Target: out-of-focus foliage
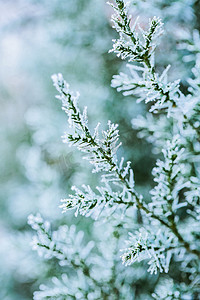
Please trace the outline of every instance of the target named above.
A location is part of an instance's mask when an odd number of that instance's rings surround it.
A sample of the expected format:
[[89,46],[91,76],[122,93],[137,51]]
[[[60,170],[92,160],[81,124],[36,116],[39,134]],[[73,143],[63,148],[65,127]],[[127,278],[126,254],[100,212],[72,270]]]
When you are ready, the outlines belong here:
[[[38,290],[41,283],[52,288],[51,298],[57,293],[56,287],[62,287],[65,296],[67,279],[66,273],[74,274],[74,270],[79,268],[82,262],[76,260],[77,266],[58,264],[57,261],[60,257],[46,253],[48,260],[38,259],[36,253],[31,251],[30,243],[32,234],[26,224],[28,215],[39,211],[45,219],[49,219],[56,229],[65,223],[69,226],[52,233],[62,240],[67,228],[79,239],[82,234],[76,234],[71,224],[76,224],[77,232],[84,230],[84,248],[91,240],[96,242],[96,248],[92,249],[91,261],[84,257],[85,268],[92,266],[93,273],[91,278],[80,273],[72,279],[74,290],[70,291],[78,300],[81,296],[79,287],[84,291],[86,286],[90,287],[91,299],[110,296],[117,299],[147,299],[153,291],[159,275],[151,276],[145,273],[146,265],[141,264],[128,268],[122,266],[117,250],[123,243],[127,231],[134,228],[126,228],[129,223],[116,216],[107,224],[94,225],[92,219],[74,218],[69,212],[63,216],[59,207],[60,198],[65,198],[70,191],[71,184],[79,186],[84,183],[89,183],[94,188],[100,180],[91,175],[91,169],[83,161],[80,165],[80,155],[61,143],[60,137],[65,129],[65,118],[53,96],[54,92],[50,77],[52,73],[62,72],[72,88],[81,92],[80,106],[86,105],[90,108],[88,112],[91,124],[95,126],[97,120],[104,124],[108,118],[119,124],[123,149],[119,152],[134,164],[136,184],[148,200],[148,191],[152,183],[150,175],[155,157],[151,152],[151,146],[137,138],[136,132],[132,130],[131,120],[141,114],[145,114],[145,105],[137,106],[132,97],[121,100],[123,96],[110,87],[112,76],[126,67],[112,54],[107,54],[112,44],[111,40],[116,37],[116,33],[112,30],[110,20],[111,10],[103,0],[73,0],[61,1],[11,0],[0,2],[1,20],[0,24],[1,52],[0,85],[1,107],[0,135],[1,139],[0,188],[0,234],[1,238],[0,257],[0,299],[11,300],[32,299],[33,291]],[[134,17],[140,13],[144,27],[149,17],[156,15],[163,18],[167,32],[167,44],[163,38],[157,60],[160,69],[172,63],[171,80],[181,77],[186,78],[191,75],[190,66],[194,65],[193,59],[187,64],[182,63],[182,54],[188,54],[188,49],[176,50],[177,38],[189,39],[193,29],[199,27],[198,21],[199,7],[198,1],[131,1]],[[134,218],[141,222],[141,215],[133,210],[125,217],[131,220]],[[157,142],[153,152],[158,153],[161,146],[154,131],[151,140]],[[164,276],[158,283],[163,288],[173,286]],[[44,294],[35,293],[35,299],[44,298],[46,287],[43,286]],[[186,90],[187,84],[183,79],[182,92]],[[174,264],[174,276],[180,276]],[[105,283],[96,289],[96,281]],[[164,133],[167,125],[161,122]],[[163,136],[164,141],[169,136]],[[124,285],[124,278],[128,279]],[[115,287],[120,285],[120,290]]]

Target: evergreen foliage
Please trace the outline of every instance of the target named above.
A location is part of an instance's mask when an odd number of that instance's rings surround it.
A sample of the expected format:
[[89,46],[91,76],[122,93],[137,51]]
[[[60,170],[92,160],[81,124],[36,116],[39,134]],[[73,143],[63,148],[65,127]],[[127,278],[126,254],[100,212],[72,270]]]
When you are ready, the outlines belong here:
[[[160,36],[163,32],[163,24],[157,16],[151,19],[147,30],[142,29],[136,21],[132,25],[132,20],[128,13],[128,5],[122,0],[116,0],[112,6],[116,12],[112,18],[114,26],[120,37],[114,41],[112,52],[123,59],[128,59],[129,75],[122,73],[114,77],[111,84],[126,95],[134,95],[139,101],[144,100],[150,110],[146,118],[140,117],[133,121],[134,127],[138,129],[147,140],[156,144],[154,146],[158,154],[162,150],[163,155],[158,158],[152,173],[155,183],[148,199],[137,191],[130,162],[124,163],[124,157],[120,158],[119,147],[120,147],[118,125],[108,121],[108,128],[100,133],[99,122],[93,131],[90,131],[86,108],[80,111],[78,104],[79,93],[73,93],[61,74],[51,76],[59,95],[56,97],[62,101],[62,107],[68,118],[70,129],[63,137],[64,142],[77,147],[77,149],[86,154],[85,158],[93,165],[93,172],[101,174],[101,185],[97,186],[95,191],[88,185],[83,185],[82,190],[78,187],[72,187],[75,192],[62,202],[63,213],[75,208],[75,215],[91,216],[100,227],[109,222],[109,227],[113,241],[110,241],[111,247],[107,246],[107,240],[98,241],[96,251],[92,252],[93,243],[82,246],[82,239],[75,232],[74,227],[69,229],[65,226],[59,227],[58,231],[51,232],[49,223],[43,221],[40,215],[29,217],[29,223],[36,232],[34,240],[34,248],[47,259],[56,258],[61,267],[68,265],[74,270],[67,276],[63,270],[57,278],[53,278],[51,285],[42,285],[39,291],[34,293],[34,299],[142,299],[194,299],[200,298],[199,264],[200,252],[199,234],[200,186],[199,176],[200,172],[199,157],[200,126],[199,113],[199,72],[198,39],[195,34],[194,46],[190,46],[186,43],[182,45],[195,56],[196,65],[193,69],[193,78],[188,80],[188,93],[182,93],[179,79],[169,83],[167,76],[170,67],[165,68],[161,75],[156,70],[156,51]],[[144,269],[147,261],[149,266],[147,270],[153,276],[157,276],[157,282],[150,288],[137,294],[134,283],[141,264]],[[171,272],[171,268],[176,268],[176,276]],[[119,263],[120,250],[122,263]],[[163,135],[167,127],[169,132]],[[162,275],[163,272],[170,275]]]
[[[0,188],[0,230],[1,236],[0,259],[0,299],[8,300],[49,299],[200,299],[199,238],[200,203],[199,128],[199,66],[200,62],[199,13],[199,1],[165,0],[148,1],[136,0],[110,0],[112,8],[103,0],[71,0],[63,1],[11,0],[0,3],[1,16],[0,25],[2,63],[0,73],[0,93],[2,101],[0,135],[1,139]],[[49,74],[60,71],[63,75],[53,75],[53,80],[65,114],[60,109],[57,101],[47,101],[54,93]],[[64,128],[66,115],[70,123],[63,137],[64,145],[59,140]],[[74,86],[78,86],[81,96],[73,92]],[[35,251],[31,251],[30,243],[33,229],[35,233],[31,245]],[[113,49],[108,53],[114,37]],[[110,13],[115,13],[110,23]],[[79,163],[82,155],[86,160]],[[70,83],[70,89],[64,78]],[[88,107],[84,109],[82,103]]]

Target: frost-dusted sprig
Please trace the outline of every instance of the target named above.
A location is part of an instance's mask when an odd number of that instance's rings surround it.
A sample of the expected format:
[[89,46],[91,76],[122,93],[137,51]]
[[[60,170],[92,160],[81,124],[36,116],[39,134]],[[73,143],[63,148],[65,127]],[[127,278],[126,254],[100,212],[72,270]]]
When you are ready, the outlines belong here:
[[[65,265],[69,265],[75,268],[82,266],[83,262],[84,262],[94,246],[93,242],[88,243],[85,247],[83,244],[83,231],[76,233],[76,227],[72,225],[70,228],[66,225],[60,226],[57,231],[51,231],[50,223],[48,221],[44,221],[40,214],[35,215],[37,216],[30,215],[28,218],[28,224],[36,231],[36,235],[33,238],[32,244],[33,250],[37,250],[38,254],[46,259],[50,259],[54,257],[58,259],[61,266]],[[83,267],[86,267],[85,263]]]
[[155,72],[153,65],[150,60],[150,66],[145,64],[145,61],[143,67],[128,64],[128,68],[131,74],[129,75],[122,73],[113,77],[112,84],[113,87],[117,88],[118,91],[123,91],[124,96],[132,95],[136,96],[138,102],[143,101],[146,103],[151,103],[150,112],[157,112],[163,109],[167,110],[170,115],[172,110],[178,106],[180,101],[184,96],[179,88],[180,79],[173,82],[168,82],[167,76],[170,66],[165,69],[161,75]]
[[[116,153],[121,144],[118,142],[119,136],[117,127],[119,126],[110,122],[112,121],[108,121],[108,129],[102,132],[102,138],[99,137],[99,123],[94,131],[93,136],[88,128],[87,109],[85,106],[83,113],[81,113],[77,105],[77,101],[78,97],[73,94],[70,90],[68,85],[61,74],[53,75],[52,77],[54,85],[60,94],[56,97],[62,101],[62,108],[68,116],[69,123],[73,130],[73,134],[66,133],[63,138],[63,141],[69,143],[69,145],[76,145],[79,150],[88,154],[85,158],[89,160],[94,166],[94,172],[106,171],[107,172],[115,171],[118,172],[119,170],[117,163]],[[120,176],[123,176],[121,171]]]
[[166,147],[163,151],[164,157],[164,161],[158,160],[156,166],[153,170],[154,180],[157,184],[151,192],[152,197],[152,201],[149,205],[153,210],[156,214],[160,214],[166,217],[171,221],[172,215],[176,214],[177,210],[182,207],[187,205],[187,201],[181,202],[179,200],[179,194],[181,190],[189,185],[189,182],[185,181],[184,174],[184,170],[185,166],[183,163],[183,154],[184,150],[181,146],[180,136],[174,136],[172,141],[167,141]]
[[173,252],[176,248],[177,244],[177,238],[174,237],[169,230],[164,231],[158,230],[154,232],[150,229],[141,228],[139,231],[133,234],[129,233],[129,239],[127,242],[128,248],[121,250],[124,252],[122,256],[122,262],[127,266],[132,264],[137,261],[139,262],[148,259],[149,261],[148,263],[150,266],[148,270],[151,274],[155,273],[156,274],[158,270],[161,272],[165,272],[167,273],[169,269],[169,265]]
[[[144,60],[148,66],[150,64],[149,59],[154,51],[156,47],[158,39],[157,39],[163,32],[162,28],[163,24],[159,18],[155,17],[149,22],[149,29],[146,31],[142,30],[139,25],[137,18],[133,26],[131,26],[131,16],[128,16],[127,10],[127,6],[123,0],[116,0],[116,6],[112,5],[114,4],[109,3],[115,10],[116,14],[112,16],[112,20],[114,24],[114,28],[119,32],[119,39],[112,41],[114,42],[112,52],[114,52],[123,59],[127,58],[131,61],[144,62]],[[138,30],[136,30],[137,24],[138,26]]]
[[[154,102],[150,110],[156,112],[161,109],[168,109],[169,114],[173,106],[176,107],[179,99],[182,94],[179,89],[179,80],[171,83],[166,82],[167,78],[167,74],[169,67],[166,68],[160,77],[155,71],[153,60],[153,54],[158,43],[158,38],[163,32],[163,25],[160,19],[155,17],[150,21],[148,31],[142,31],[142,37],[139,37],[138,33],[136,30],[136,23],[132,28],[130,25],[130,18],[123,0],[120,1],[116,1],[117,5],[115,8],[116,14],[113,18],[116,30],[120,33],[120,38],[115,42],[112,50],[124,59],[129,57],[129,61],[143,63],[142,67],[130,65],[131,76],[130,77],[122,73],[119,75],[115,76],[112,82],[112,86],[124,91],[125,95],[132,94],[136,95],[140,94],[140,100],[144,100],[147,102]],[[142,71],[142,77],[140,74]],[[121,27],[118,25],[121,24]]]
[[66,83],[61,74],[57,75],[53,75],[53,82],[60,94],[60,95],[56,97],[62,100],[62,107],[68,116],[70,124],[74,133],[70,134],[66,133],[64,137],[64,142],[68,142],[70,145],[75,144],[79,150],[88,154],[86,158],[94,165],[94,172],[101,172],[103,171],[108,173],[107,178],[104,174],[103,181],[106,177],[108,182],[112,181],[115,185],[118,183],[126,187],[131,194],[135,199],[137,204],[143,199],[137,193],[134,188],[133,172],[130,166],[130,162],[124,165],[124,158],[121,159],[119,164],[116,155],[117,150],[121,144],[118,142],[119,136],[117,126],[119,126],[108,121],[108,130],[102,132],[102,138],[99,137],[98,124],[94,131],[94,134],[92,135],[87,125],[88,122],[85,109],[82,115],[77,105],[77,99],[69,89],[69,85]]
[[36,235],[33,238],[32,244],[33,250],[37,250],[38,254],[48,260],[53,258],[57,259],[61,268],[66,266],[71,268],[76,273],[76,277],[71,276],[70,270],[66,273],[66,268],[60,273],[62,274],[59,278],[55,277],[52,278],[52,282],[47,285],[42,284],[40,287],[40,291],[34,292],[34,300],[47,299],[87,299],[93,297],[90,299],[106,299],[110,292],[111,287],[107,281],[102,280],[98,281],[98,277],[94,271],[98,264],[100,268],[102,262],[97,253],[91,252],[95,244],[91,241],[85,245],[83,238],[84,235],[82,231],[76,232],[76,226],[74,225],[69,227],[65,225],[59,227],[57,231],[52,231],[48,221],[44,221],[40,214],[35,215],[37,216],[30,215],[28,218],[28,224],[36,231]]
[[[138,208],[143,210],[153,218],[158,219],[163,225],[165,222],[157,216],[150,212],[145,204],[142,200],[142,196],[137,193],[134,188],[133,171],[131,170],[129,161],[124,167],[124,159],[122,158],[119,164],[116,156],[116,152],[120,144],[117,144],[118,140],[118,133],[117,126],[108,121],[108,130],[103,132],[103,139],[99,139],[98,126],[96,128],[93,135],[91,134],[87,125],[88,121],[85,113],[82,115],[77,105],[77,99],[69,89],[69,85],[66,83],[61,74],[53,75],[53,82],[60,95],[56,97],[62,100],[62,106],[69,118],[69,122],[72,128],[73,132],[72,134],[66,134],[64,141],[66,141],[70,144],[75,144],[78,148],[80,150],[88,154],[87,158],[94,166],[96,172],[104,171],[108,174],[103,174],[102,178],[104,182],[111,182],[120,186],[124,190],[125,188],[131,196],[132,201]],[[68,208],[80,208],[80,202],[86,211],[90,206],[95,206],[96,200],[96,196],[93,203],[89,201],[83,203],[83,196],[76,193],[75,200],[74,198],[75,205],[73,205],[73,200],[67,200],[66,203]]]
[[[151,192],[152,200],[149,204],[149,210],[153,212],[156,215],[164,216],[168,220],[166,224],[168,229],[164,231],[159,231],[154,234],[152,232],[156,227],[150,229],[144,228],[137,233],[131,234],[128,242],[129,246],[122,256],[122,260],[125,265],[130,265],[136,261],[140,261],[144,259],[149,259],[149,271],[152,273],[156,273],[158,269],[162,272],[168,272],[170,259],[172,254],[176,253],[176,249],[184,248],[189,252],[199,256],[200,254],[198,249],[190,246],[190,244],[180,233],[177,226],[178,219],[177,210],[189,204],[187,197],[190,199],[190,205],[195,199],[196,201],[199,194],[198,188],[194,189],[195,183],[185,180],[184,171],[184,158],[183,156],[184,150],[181,146],[180,136],[174,136],[173,140],[167,142],[166,149],[163,150],[164,157],[163,161],[158,160],[157,165],[153,170],[154,179],[157,184]],[[185,201],[180,201],[178,193],[185,188],[191,188],[191,190],[185,193],[186,195]],[[195,206],[190,215],[195,214],[196,211]]]
[[[151,112],[157,112],[164,109],[168,111],[168,116],[173,113],[173,117],[177,119],[177,116],[182,117],[182,122],[186,121],[189,126],[195,130],[193,124],[184,113],[184,104],[188,102],[179,88],[180,79],[173,82],[167,82],[167,74],[169,69],[169,65],[160,76],[155,70],[153,53],[157,44],[158,37],[162,32],[162,23],[159,19],[154,17],[150,22],[149,30],[147,32],[143,32],[143,37],[146,41],[144,46],[135,29],[136,24],[132,29],[130,25],[130,18],[123,0],[118,1],[116,1],[117,5],[115,8],[116,14],[113,18],[116,30],[120,33],[120,38],[114,44],[112,51],[116,52],[118,56],[124,58],[128,57],[131,62],[135,61],[141,63],[141,67],[132,65],[129,67],[131,71],[131,76],[128,76],[122,73],[114,77],[112,85],[125,92],[125,95],[132,94],[138,96],[139,92],[139,100],[145,100],[145,102],[152,102],[152,105],[150,109]],[[137,55],[131,52],[132,47],[138,51]],[[122,27],[120,31],[118,23],[123,24],[127,25]],[[145,56],[142,50],[142,47],[146,49]],[[149,46],[151,48],[147,50]]]
[[199,256],[200,256],[200,253],[197,247],[191,246],[189,242],[185,240],[185,239],[179,231],[177,221],[178,223],[179,218],[177,214],[178,209],[183,207],[187,207],[189,203],[186,196],[183,200],[179,198],[180,192],[187,188],[190,189],[191,187],[191,183],[187,173],[187,168],[185,164],[186,157],[184,157],[184,150],[181,145],[180,136],[177,135],[173,137],[172,141],[168,141],[166,147],[163,151],[164,157],[163,161],[158,160],[157,165],[153,170],[154,179],[157,184],[151,192],[152,200],[149,204],[149,208],[157,215],[163,215],[168,221],[169,227],[178,239],[180,243],[184,245],[185,249],[190,252]]
[[184,282],[178,283],[170,278],[161,278],[159,281],[157,286],[153,294],[152,293],[152,298],[155,300],[168,300],[193,299],[197,298],[194,296],[196,293],[198,299],[199,290],[199,286],[195,287],[195,286],[191,284],[187,284]]
[[[66,298],[71,299],[76,299],[75,296],[76,295],[78,291],[78,287],[75,288],[75,284],[74,283],[70,278],[70,281],[68,277],[66,274],[62,274],[61,278],[59,280],[57,277],[53,277],[51,281],[52,281],[51,285],[43,285],[45,284],[40,285],[40,290],[35,292],[34,293],[33,299],[35,300],[50,299],[54,299],[65,300]],[[73,285],[73,291],[71,288]],[[79,288],[79,292],[80,294],[80,290]]]
[[98,187],[97,185],[96,189],[98,193],[96,193],[92,190],[90,186],[83,185],[81,190],[73,185],[72,190],[76,193],[69,195],[69,198],[61,200],[62,204],[61,207],[65,213],[67,210],[74,209],[76,210],[75,214],[76,216],[79,214],[87,217],[92,215],[95,219],[98,218],[101,212],[106,210],[107,215],[111,215],[111,213],[120,207],[127,209],[135,204],[132,200],[132,196],[125,186],[118,185],[123,189],[120,191],[113,191],[113,190],[107,181],[106,181],[104,186]]
[[60,300],[64,300],[68,299],[72,300],[81,299],[99,299],[105,296],[102,292],[100,288],[89,285],[86,279],[87,277],[83,276],[79,271],[77,275],[78,278],[68,277],[67,274],[62,274],[60,278],[54,277],[53,277],[51,281],[48,285],[44,284],[40,285],[40,290],[35,292],[34,291],[34,295],[33,299],[36,300],[51,299]]

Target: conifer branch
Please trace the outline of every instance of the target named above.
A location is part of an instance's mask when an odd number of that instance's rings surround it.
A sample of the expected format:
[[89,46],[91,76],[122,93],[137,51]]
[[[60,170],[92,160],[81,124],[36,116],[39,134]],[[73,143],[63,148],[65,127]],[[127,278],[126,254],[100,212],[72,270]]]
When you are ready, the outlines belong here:
[[[129,17],[126,6],[123,0],[116,1],[116,6],[109,4],[115,9],[116,13],[112,18],[114,24],[114,28],[119,32],[120,38],[114,41],[113,49],[111,50],[123,59],[129,58],[129,62],[135,62],[142,63],[144,67],[142,68],[136,66],[130,65],[132,75],[134,76],[135,70],[143,71],[143,78],[139,79],[137,75],[135,80],[134,77],[129,78],[122,73],[122,74],[115,76],[112,82],[112,87],[117,87],[120,92],[120,90],[129,91],[124,93],[126,95],[133,94],[137,94],[138,90],[142,95],[140,100],[145,100],[146,103],[151,101],[155,103],[151,107],[150,112],[157,112],[162,109],[168,109],[168,115],[170,115],[174,109],[173,115],[176,119],[180,113],[182,114],[183,122],[189,125],[197,134],[197,139],[200,140],[199,133],[200,135],[199,127],[197,128],[191,118],[188,118],[183,109],[183,103],[186,102],[185,97],[179,88],[180,79],[173,82],[167,82],[167,74],[170,67],[169,65],[160,76],[156,73],[153,61],[153,55],[158,43],[157,39],[163,32],[163,25],[160,19],[155,17],[149,22],[149,29],[145,32],[138,25],[141,36],[136,31],[137,19],[133,27],[130,26],[131,21],[131,17]],[[197,106],[194,110],[198,109]]]
[[[88,127],[88,122],[86,114],[86,108],[82,114],[81,113],[77,105],[77,98],[69,89],[69,85],[64,80],[61,74],[51,76],[53,80],[56,88],[60,94],[60,95],[56,97],[62,101],[63,109],[68,115],[70,125],[74,128],[74,134],[65,134],[64,141],[70,144],[77,144],[78,149],[88,154],[87,158],[95,167],[95,172],[106,172],[111,173],[112,176],[110,180],[112,182],[116,182],[116,180],[126,188],[127,192],[131,194],[132,198],[132,202],[128,203],[128,206],[136,205],[138,209],[140,209],[145,212],[148,217],[156,220],[163,225],[171,230],[178,239],[181,244],[183,244],[187,251],[200,256],[200,251],[191,248],[178,231],[173,222],[173,224],[165,220],[151,210],[149,208],[143,201],[143,197],[136,192],[133,183],[133,174],[128,163],[125,169],[122,168],[123,160],[121,162],[121,166],[118,165],[116,155],[117,150],[120,144],[117,144],[118,140],[118,130],[116,130],[117,126],[108,121],[109,129],[103,132],[104,139],[100,140],[98,137],[98,128],[95,129],[95,134],[92,136]],[[62,206],[64,210],[76,208],[84,211],[84,215],[90,210],[94,209],[94,208],[98,202],[96,195],[92,200],[87,203],[89,197],[85,197],[83,193],[78,190],[77,189],[75,198],[73,195],[69,199],[63,200],[64,204]],[[125,206],[127,202],[122,201]],[[129,172],[129,178],[126,177]],[[105,204],[105,196],[103,202]]]

